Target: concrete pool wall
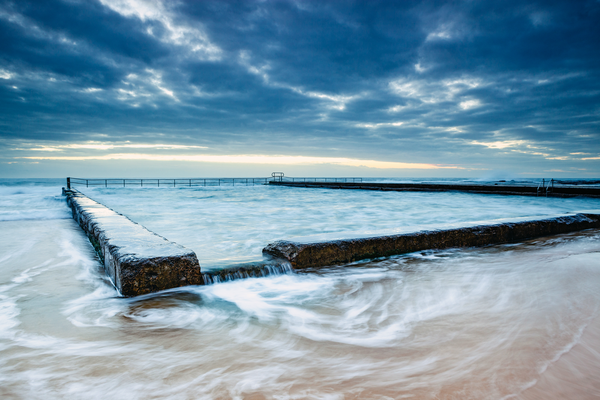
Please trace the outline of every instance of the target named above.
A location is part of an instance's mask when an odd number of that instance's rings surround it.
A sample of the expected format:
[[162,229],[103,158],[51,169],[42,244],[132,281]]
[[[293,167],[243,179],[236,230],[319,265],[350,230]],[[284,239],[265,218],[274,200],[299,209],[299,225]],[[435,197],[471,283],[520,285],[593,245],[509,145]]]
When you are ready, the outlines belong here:
[[125,296],[136,296],[182,286],[203,284],[203,280],[198,259],[194,252],[148,230],[141,225],[74,190],[63,190],[75,219],[88,237],[100,258],[108,275],[119,292]]
[[267,245],[263,250],[266,262],[253,265],[238,266],[211,271],[202,271],[197,256],[193,251],[154,233],[137,223],[73,189],[62,189],[74,218],[86,234],[97,253],[108,275],[119,292],[124,296],[135,296],[183,286],[208,284],[242,278],[263,276],[275,273],[285,273],[293,269],[306,270],[365,259],[383,257],[431,249],[440,249],[474,247],[513,242],[600,227],[600,213],[595,212],[564,215],[551,218],[442,230],[425,231],[403,234],[307,243],[280,241]]
[[336,264],[348,263],[362,259],[382,257],[431,249],[442,249],[468,247],[476,247],[497,244],[515,242],[534,238],[578,231],[593,228],[600,228],[600,214],[576,214],[546,219],[478,226],[445,230],[437,230],[395,235],[330,241],[311,243],[297,243],[289,241],[281,241],[270,244],[262,250],[266,254],[289,261],[294,269],[321,267]]

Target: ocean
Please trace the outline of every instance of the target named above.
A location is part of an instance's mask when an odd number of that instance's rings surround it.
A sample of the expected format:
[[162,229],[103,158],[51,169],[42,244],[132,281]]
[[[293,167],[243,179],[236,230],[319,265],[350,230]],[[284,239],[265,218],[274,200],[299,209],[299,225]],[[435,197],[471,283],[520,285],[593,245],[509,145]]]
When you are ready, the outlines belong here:
[[[0,398],[15,399],[477,399],[600,399],[600,229],[480,248],[428,251],[328,267],[316,273],[297,272],[176,289],[134,298],[120,297],[106,276],[90,243],[72,217],[61,191],[63,180],[0,180]],[[261,249],[275,240],[319,240],[370,236],[538,218],[586,210],[600,210],[600,199],[505,196],[453,193],[387,192],[259,186],[80,188],[83,193],[165,237],[195,251],[204,270],[262,261]]]

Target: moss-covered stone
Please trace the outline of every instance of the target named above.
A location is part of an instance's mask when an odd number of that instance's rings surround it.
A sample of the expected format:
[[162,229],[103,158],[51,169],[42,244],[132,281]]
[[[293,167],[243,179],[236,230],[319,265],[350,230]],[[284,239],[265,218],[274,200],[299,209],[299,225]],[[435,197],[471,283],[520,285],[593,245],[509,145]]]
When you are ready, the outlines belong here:
[[424,231],[415,233],[387,236],[341,240],[313,243],[298,243],[287,241],[280,241],[270,244],[262,252],[271,256],[289,261],[294,269],[322,267],[336,264],[347,263],[363,259],[382,257],[430,249],[439,249],[482,246],[494,244],[515,242],[538,237],[571,232],[592,228],[600,228],[600,215],[590,214],[578,214],[541,220],[480,226],[447,230],[433,231]]

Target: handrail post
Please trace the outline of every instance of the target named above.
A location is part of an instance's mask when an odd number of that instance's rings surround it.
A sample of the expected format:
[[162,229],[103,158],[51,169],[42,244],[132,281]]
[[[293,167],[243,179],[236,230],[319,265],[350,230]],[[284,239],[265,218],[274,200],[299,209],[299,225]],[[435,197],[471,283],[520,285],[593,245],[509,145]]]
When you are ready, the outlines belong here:
[[86,178],[86,187],[89,187],[89,182]]
[[67,189],[71,189],[71,181],[70,179],[72,178],[68,177],[67,178]]

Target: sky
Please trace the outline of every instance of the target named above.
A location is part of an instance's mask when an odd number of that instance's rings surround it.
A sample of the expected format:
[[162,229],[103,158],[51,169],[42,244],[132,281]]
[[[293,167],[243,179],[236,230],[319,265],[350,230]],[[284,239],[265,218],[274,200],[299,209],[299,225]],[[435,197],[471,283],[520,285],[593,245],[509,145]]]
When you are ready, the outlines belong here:
[[488,179],[532,177],[563,178],[600,178],[600,1],[364,1],[234,1],[86,0],[0,1],[0,178],[49,177],[260,177],[279,170],[290,176],[422,177],[470,177]]

